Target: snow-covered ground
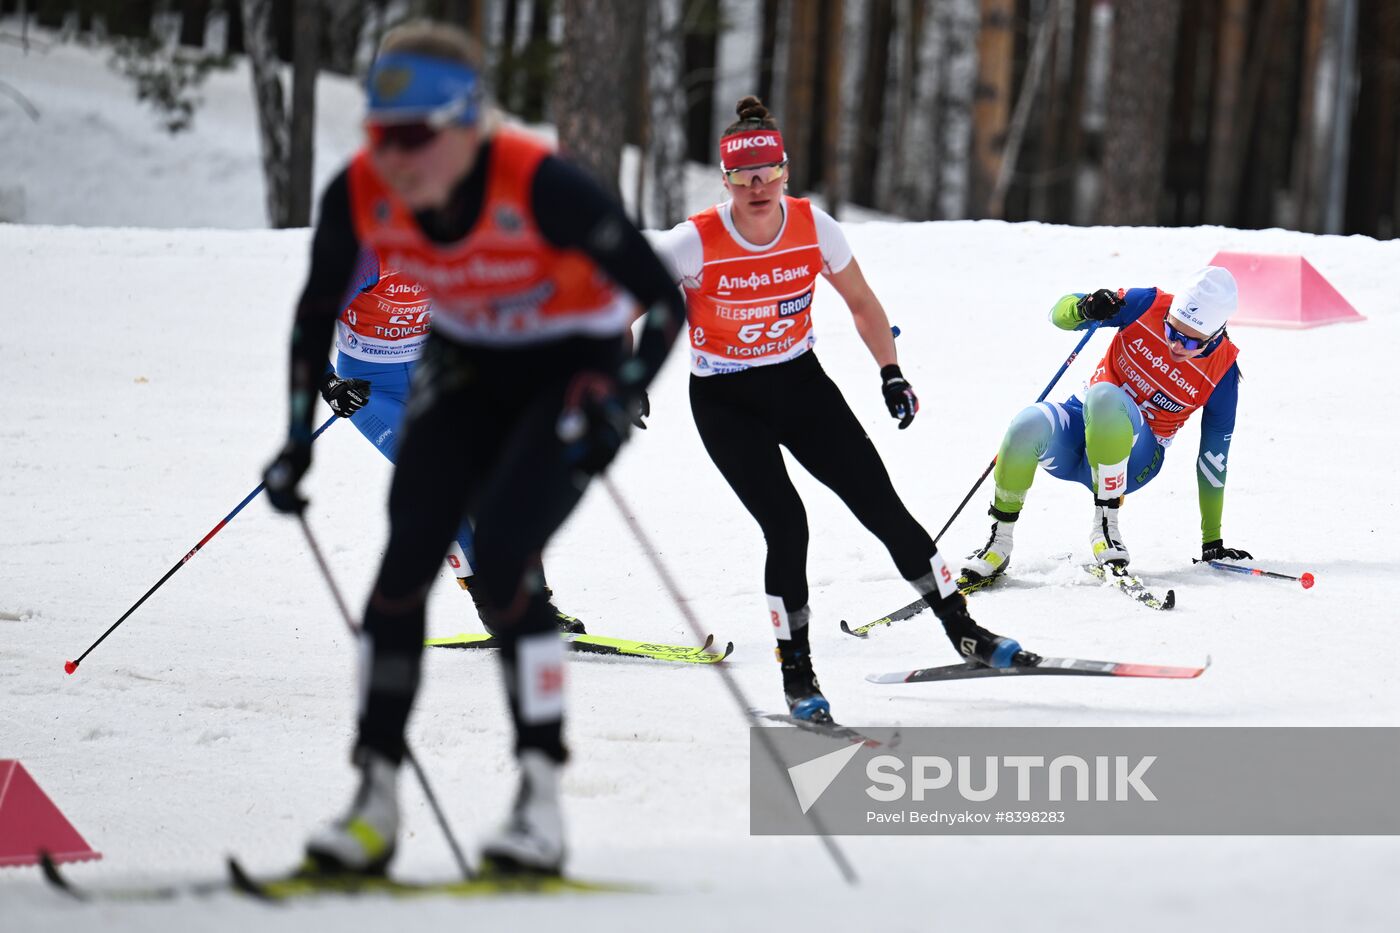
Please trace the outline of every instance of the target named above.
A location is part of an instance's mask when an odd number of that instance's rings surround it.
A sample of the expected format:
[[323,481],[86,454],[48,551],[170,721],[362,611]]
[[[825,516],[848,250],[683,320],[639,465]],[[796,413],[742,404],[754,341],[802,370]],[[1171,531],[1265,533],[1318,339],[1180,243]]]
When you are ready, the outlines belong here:
[[[227,851],[269,870],[291,863],[304,834],[348,796],[352,650],[293,524],[255,502],[68,678],[60,670],[254,486],[284,427],[284,356],[289,307],[303,271],[305,233],[91,230],[0,226],[11,303],[4,328],[8,417],[0,447],[0,609],[24,620],[0,622],[0,756],[20,758],[106,859],[72,871],[87,881],[213,874]],[[1179,593],[1175,612],[1154,614],[1102,591],[1051,556],[1085,546],[1090,504],[1081,489],[1040,479],[1022,523],[1014,583],[973,601],[978,618],[1041,651],[1175,663],[1215,657],[1209,674],[1194,682],[1022,682],[879,689],[862,674],[953,657],[926,617],[860,642],[838,633],[839,618],[865,619],[908,600],[886,556],[826,490],[794,471],[811,513],[815,657],[837,713],[849,722],[960,725],[1398,724],[1395,625],[1397,529],[1388,413],[1397,401],[1385,374],[1400,340],[1400,317],[1384,271],[1400,261],[1397,244],[1270,232],[1079,229],[971,223],[852,226],[852,243],[903,332],[900,355],[925,407],[912,429],[899,433],[881,407],[873,366],[831,291],[818,294],[819,352],[882,451],[911,508],[936,528],[994,449],[1005,419],[1037,392],[1073,340],[1044,323],[1045,306],[1069,288],[1164,283],[1225,247],[1303,251],[1371,319],[1313,331],[1241,330],[1243,386],[1225,533],[1273,566],[1318,574],[1314,591],[1191,569],[1198,541],[1190,427],[1159,478],[1123,516],[1141,572]],[[1400,864],[1392,838],[852,838],[844,841],[865,879],[858,892],[842,888],[814,840],[748,837],[747,736],[711,669],[583,657],[571,665],[573,763],[565,783],[577,873],[648,881],[668,894],[525,903],[328,905],[271,914],[232,899],[185,906],[80,908],[54,898],[30,869],[0,872],[0,912],[34,929],[100,921],[110,929],[302,925],[314,919],[370,930],[410,909],[421,926],[569,923],[583,928],[805,925],[907,928],[998,920],[1080,929],[1089,915],[1175,926],[1382,926],[1390,920],[1381,892]],[[761,591],[762,538],[704,455],[687,412],[684,365],[674,358],[653,395],[651,427],[621,459],[616,476],[704,623],[737,647],[729,664],[756,703],[781,702]],[[474,838],[502,814],[513,785],[496,660],[489,655],[433,650],[411,736],[458,830]],[[683,625],[606,498],[591,493],[547,555],[560,603],[603,633],[685,642]],[[350,427],[337,425],[318,442],[310,514],[356,604],[366,592],[383,541],[386,464]],[[450,858],[411,783],[402,872],[446,874]],[[429,625],[435,635],[476,629],[468,599],[448,583],[433,592]],[[945,541],[954,556],[976,545],[983,533],[982,494]],[[1098,337],[1059,392],[1077,384],[1107,341]]]
[[[68,678],[61,664],[85,648],[256,484],[285,427],[285,340],[307,253],[306,232],[96,229],[0,225],[0,352],[7,417],[0,429],[0,758],[19,758],[105,859],[69,871],[88,884],[216,875],[229,851],[263,871],[291,865],[306,833],[349,798],[353,651],[293,523],[254,502]],[[1106,285],[1170,285],[1221,249],[1304,253],[1370,320],[1300,333],[1241,328],[1243,383],[1224,533],[1273,567],[1318,574],[1314,590],[1196,570],[1195,421],[1182,433],[1160,477],[1123,512],[1136,568],[1179,596],[1173,613],[1150,613],[1100,589],[1053,555],[1086,552],[1090,502],[1082,489],[1038,478],[1019,535],[1014,579],[973,602],[976,617],[1041,652],[1173,663],[1215,662],[1194,682],[1030,681],[876,688],[864,673],[954,660],[932,620],[921,616],[860,643],[838,632],[838,619],[869,619],[911,598],[885,554],[829,493],[794,468],[811,520],[815,658],[836,713],[849,723],[923,725],[1400,725],[1397,549],[1393,369],[1400,323],[1391,273],[1400,263],[1400,244],[1272,231],[1092,229],[986,223],[850,226],[852,246],[897,324],[903,366],[925,405],[912,429],[898,432],[882,407],[874,368],[832,290],[818,288],[818,352],[882,452],[907,503],[937,529],[994,451],[1007,418],[1037,394],[1075,340],[1045,323],[1045,310],[1061,293]],[[863,878],[859,889],[844,888],[815,840],[748,836],[748,735],[711,669],[582,656],[570,663],[572,763],[564,785],[576,873],[652,884],[659,894],[529,900],[320,903],[273,911],[229,896],[161,905],[77,906],[45,890],[34,869],[0,869],[0,930],[336,930],[541,929],[1392,929],[1388,889],[1400,868],[1400,847],[1390,838],[859,837],[841,840]],[[33,221],[255,227],[262,220],[250,121],[219,175],[203,142],[188,159],[165,160],[112,90],[87,135],[75,123],[101,86],[93,74],[47,106],[48,132],[20,145],[0,99],[0,187],[25,185]],[[704,455],[687,411],[685,364],[677,353],[654,390],[651,426],[623,456],[614,474],[705,625],[737,646],[729,665],[756,704],[782,702],[762,594],[762,536]],[[432,650],[410,736],[458,832],[470,843],[500,819],[515,785],[496,659],[484,653]],[[686,630],[609,501],[593,491],[547,555],[559,602],[603,634],[686,642]],[[309,513],[354,604],[364,600],[384,539],[388,466],[349,425],[335,425],[317,444]],[[452,862],[417,788],[404,781],[408,832],[396,870],[409,877],[448,876]],[[477,630],[469,600],[445,579],[430,599],[431,633]],[[0,44],[0,78],[42,66],[52,87],[91,58],[24,59]],[[966,554],[985,535],[984,492],[944,540],[948,555]],[[1102,353],[1108,335],[1096,338],[1055,393],[1068,395]],[[230,120],[246,112],[246,75],[229,77]],[[170,171],[177,185],[140,181]]]

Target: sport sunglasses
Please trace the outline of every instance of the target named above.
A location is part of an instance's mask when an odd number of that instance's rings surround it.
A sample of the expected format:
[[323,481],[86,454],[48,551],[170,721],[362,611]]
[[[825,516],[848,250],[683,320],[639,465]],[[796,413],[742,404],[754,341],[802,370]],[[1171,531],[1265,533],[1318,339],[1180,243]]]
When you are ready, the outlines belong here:
[[1180,343],[1184,350],[1191,351],[1197,350],[1207,345],[1219,336],[1224,329],[1224,326],[1205,338],[1200,338],[1189,336],[1174,328],[1168,319],[1164,324],[1164,333],[1168,343]]
[[783,161],[767,165],[743,167],[725,171],[724,175],[730,184],[739,187],[748,187],[753,184],[768,184],[780,178],[787,165],[787,159]]
[[442,130],[459,122],[459,118],[470,108],[471,100],[463,98],[420,116],[404,120],[391,120],[379,119],[366,121],[365,128],[371,148],[378,150],[389,148],[397,148],[404,151],[415,151],[423,148],[435,140]]

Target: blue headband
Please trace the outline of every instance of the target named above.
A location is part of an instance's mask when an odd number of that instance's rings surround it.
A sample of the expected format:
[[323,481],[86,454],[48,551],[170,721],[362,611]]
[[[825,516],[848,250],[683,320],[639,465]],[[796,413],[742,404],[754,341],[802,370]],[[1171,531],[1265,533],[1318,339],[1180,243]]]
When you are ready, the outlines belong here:
[[473,125],[479,116],[482,91],[476,71],[467,65],[432,57],[406,53],[389,53],[378,57],[367,78],[368,108],[370,119],[389,122],[433,115],[455,110],[453,122],[465,125]]

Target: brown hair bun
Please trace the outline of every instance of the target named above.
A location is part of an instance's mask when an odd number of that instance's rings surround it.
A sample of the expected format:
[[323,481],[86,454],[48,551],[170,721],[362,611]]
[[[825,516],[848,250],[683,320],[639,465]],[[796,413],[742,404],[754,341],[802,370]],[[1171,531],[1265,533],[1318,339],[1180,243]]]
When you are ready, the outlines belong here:
[[750,95],[741,99],[736,106],[736,113],[741,120],[752,120],[761,121],[769,117],[769,111],[758,97]]
[[761,100],[757,96],[749,95],[739,100],[736,106],[736,113],[739,119],[724,130],[721,136],[728,136],[738,132],[760,129],[778,129],[777,123]]

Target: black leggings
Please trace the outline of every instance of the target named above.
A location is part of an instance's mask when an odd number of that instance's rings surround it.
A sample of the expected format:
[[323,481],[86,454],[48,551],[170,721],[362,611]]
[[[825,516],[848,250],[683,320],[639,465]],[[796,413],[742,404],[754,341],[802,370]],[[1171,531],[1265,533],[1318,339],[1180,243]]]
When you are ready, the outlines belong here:
[[404,730],[418,684],[425,627],[424,601],[463,516],[471,518],[475,532],[476,568],[473,584],[492,617],[500,640],[512,710],[516,715],[518,747],[539,747],[558,760],[563,758],[560,720],[534,726],[522,723],[514,674],[517,640],[536,633],[556,634],[554,617],[544,593],[540,557],[545,545],[580,500],[585,487],[566,462],[556,428],[566,391],[575,376],[584,371],[614,372],[621,353],[621,341],[575,338],[545,345],[509,350],[464,347],[435,336],[430,339],[414,373],[389,500],[390,532],[388,546],[365,613],[365,631],[372,651],[362,680],[369,686],[360,720],[360,743],[398,761],[403,754]]
[[691,407],[699,433],[709,455],[763,531],[768,549],[765,573],[765,592],[782,598],[789,613],[808,605],[806,564],[809,535],[805,508],[787,473],[779,446],[786,446],[799,463],[843,501],[859,521],[885,545],[901,575],[912,583],[930,573],[934,542],[899,499],[880,456],[842,396],[811,351],[789,362],[690,380]]

